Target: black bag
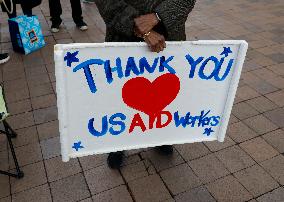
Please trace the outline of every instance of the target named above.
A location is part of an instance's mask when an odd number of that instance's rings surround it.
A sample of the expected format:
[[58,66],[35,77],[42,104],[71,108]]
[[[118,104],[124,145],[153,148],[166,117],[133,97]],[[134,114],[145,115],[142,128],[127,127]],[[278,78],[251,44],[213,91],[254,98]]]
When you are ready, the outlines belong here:
[[40,5],[42,2],[42,0],[18,0],[18,1],[23,7],[27,9],[31,9],[35,7]]
[[14,8],[13,6],[13,2],[16,0],[9,1],[11,0],[0,0],[1,7],[3,12],[6,12],[10,14],[13,13]]
[[[22,8],[26,10],[30,10],[35,7],[40,5],[42,2],[42,0],[13,0],[13,4],[21,4]],[[12,7],[11,6],[10,3],[11,2],[6,0],[5,2],[6,2],[8,8]],[[1,4],[2,10],[3,12],[7,12],[6,8],[2,5],[4,4]],[[15,10],[15,7],[14,8]]]

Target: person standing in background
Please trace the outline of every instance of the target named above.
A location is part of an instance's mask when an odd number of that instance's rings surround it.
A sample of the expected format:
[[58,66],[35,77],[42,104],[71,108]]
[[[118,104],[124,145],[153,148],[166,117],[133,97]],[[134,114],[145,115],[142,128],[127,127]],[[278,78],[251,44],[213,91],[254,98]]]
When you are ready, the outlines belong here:
[[[61,5],[60,0],[49,0],[49,5],[51,20],[52,23],[51,28],[51,32],[55,33],[60,31],[59,30],[60,26],[62,22],[61,16],[62,12],[62,8]],[[83,31],[87,30],[88,28],[87,24],[83,21],[81,4],[80,0],[70,0],[72,12],[72,17],[74,22],[79,29]]]
[[[106,25],[106,35],[105,42],[132,42],[145,41],[148,45],[151,51],[158,52],[163,51],[166,45],[165,41],[179,41],[186,40],[185,25],[188,15],[194,7],[196,0],[117,0],[95,0],[96,5]],[[122,151],[110,153],[108,157],[108,165],[112,168],[119,168],[122,164],[124,155]],[[173,153],[173,147],[170,145],[155,147],[163,154],[169,155]]]

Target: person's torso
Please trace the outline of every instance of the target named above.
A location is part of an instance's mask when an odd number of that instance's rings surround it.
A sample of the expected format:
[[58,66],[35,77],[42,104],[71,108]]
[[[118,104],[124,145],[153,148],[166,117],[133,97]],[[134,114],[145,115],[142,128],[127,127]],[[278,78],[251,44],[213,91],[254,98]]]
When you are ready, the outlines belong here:
[[162,2],[166,0],[125,0],[125,2],[133,7],[139,11],[141,15],[153,12],[156,7]]

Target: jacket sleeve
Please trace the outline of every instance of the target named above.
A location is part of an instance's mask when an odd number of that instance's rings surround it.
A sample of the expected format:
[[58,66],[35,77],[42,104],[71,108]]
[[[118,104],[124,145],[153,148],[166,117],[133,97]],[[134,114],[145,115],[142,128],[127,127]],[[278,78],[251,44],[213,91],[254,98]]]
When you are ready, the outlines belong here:
[[158,14],[167,30],[169,30],[173,29],[176,25],[176,23],[183,22],[187,20],[188,15],[192,10],[194,7],[196,0],[165,0],[155,8],[155,12]]
[[134,8],[122,0],[95,0],[96,5],[102,17],[105,22],[107,28],[114,29],[116,32],[126,36],[133,36],[134,32],[134,18],[138,17],[139,16],[139,12]]

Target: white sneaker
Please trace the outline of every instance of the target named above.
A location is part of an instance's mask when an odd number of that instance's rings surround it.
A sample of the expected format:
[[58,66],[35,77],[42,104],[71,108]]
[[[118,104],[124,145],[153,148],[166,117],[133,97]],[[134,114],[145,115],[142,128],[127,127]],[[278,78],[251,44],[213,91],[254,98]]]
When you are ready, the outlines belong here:
[[60,23],[54,23],[52,22],[51,28],[51,32],[54,33],[55,33],[59,32],[60,28],[61,21]]
[[76,26],[82,31],[84,31],[88,29],[88,28],[87,24],[83,21],[82,21],[78,23],[76,23]]
[[53,27],[52,26],[51,31],[52,33],[56,33],[59,32],[59,28]]
[[85,25],[78,28],[82,31],[84,31],[88,29],[88,27],[89,26]]
[[7,53],[2,53],[4,54],[0,54],[0,64],[6,63],[10,58],[9,54]]

